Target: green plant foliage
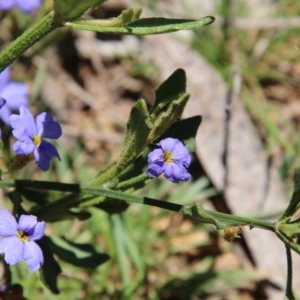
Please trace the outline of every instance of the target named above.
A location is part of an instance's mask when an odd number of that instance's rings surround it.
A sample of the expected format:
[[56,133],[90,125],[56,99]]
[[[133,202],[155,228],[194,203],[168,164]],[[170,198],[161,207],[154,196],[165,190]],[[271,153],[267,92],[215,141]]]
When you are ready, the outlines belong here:
[[71,0],[63,0],[65,1],[58,0],[54,0],[54,19],[61,22],[73,20],[79,18],[86,10],[90,8],[95,7],[106,1],[107,0],[87,0],[83,1]]
[[99,253],[95,251],[94,247],[89,244],[81,244],[70,241],[65,238],[61,239],[57,237],[50,240],[50,247],[54,254],[55,254],[63,260],[75,266],[79,267],[92,269],[106,262],[109,258],[108,254],[103,253]]
[[124,34],[135,35],[142,35],[159,34],[177,31],[180,30],[188,30],[204,26],[209,24],[213,22],[215,18],[208,16],[197,20],[187,19],[178,19],[156,18],[149,18],[139,19],[133,22],[122,24],[122,27],[119,23],[123,21],[122,18],[115,18],[111,20],[82,19],[76,20],[71,22],[67,22],[64,24],[65,26],[77,29],[86,30],[104,33]]
[[149,143],[151,143],[158,139],[174,122],[178,121],[189,98],[189,95],[186,91],[186,76],[184,70],[178,69],[157,89],[155,102],[150,112],[150,117],[153,123],[153,128],[150,133],[148,139]]
[[118,161],[118,168],[122,169],[132,160],[138,155],[142,152],[146,145],[148,135],[149,135],[152,126],[150,118],[146,104],[143,99],[139,99],[132,108],[127,125],[124,144],[123,148],[121,152],[120,157]]
[[51,240],[50,238],[45,236],[42,240],[39,241],[39,244],[42,249],[44,256],[44,262],[41,269],[41,275],[43,280],[45,284],[54,294],[58,294],[60,292],[58,286],[57,282],[58,278],[59,275],[62,271],[59,265],[55,259],[54,259],[52,250],[51,249]]

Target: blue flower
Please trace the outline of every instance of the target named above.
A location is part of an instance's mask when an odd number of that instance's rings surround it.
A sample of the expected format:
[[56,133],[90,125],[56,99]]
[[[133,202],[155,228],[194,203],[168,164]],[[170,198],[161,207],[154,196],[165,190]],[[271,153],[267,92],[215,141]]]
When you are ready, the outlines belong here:
[[7,264],[14,265],[24,259],[31,271],[37,271],[44,262],[43,254],[41,248],[37,245],[35,241],[40,239],[44,236],[45,221],[38,222],[36,216],[32,215],[21,215],[18,222],[16,220],[12,214],[7,209],[0,209],[0,253],[4,254],[4,259]]
[[[27,85],[23,83],[12,81],[9,80],[10,76],[10,68],[6,68],[0,74],[0,97],[6,100],[6,104],[1,108],[0,113],[0,118],[5,124],[9,124],[9,117],[13,111],[17,111],[20,106],[27,106],[28,102],[28,97],[29,89]],[[0,0],[0,5],[2,1]]]
[[10,116],[10,124],[13,129],[12,133],[17,140],[13,146],[13,151],[19,155],[26,155],[33,154],[36,163],[41,170],[45,171],[49,170],[51,158],[57,157],[60,161],[60,157],[58,152],[54,146],[43,139],[45,138],[56,139],[60,137],[62,133],[61,127],[58,123],[54,121],[50,114],[46,112],[41,113],[34,118],[30,111],[25,107],[21,106],[19,115],[14,114]]
[[191,157],[188,150],[180,140],[173,138],[167,138],[162,140],[157,144],[159,148],[154,150],[148,154],[148,162],[147,175],[150,177],[157,177],[162,174],[169,180],[174,183],[177,183],[181,181],[187,181],[191,179],[191,176],[188,172],[186,168],[188,168],[191,162]]
[[41,0],[0,0],[0,9],[5,10],[9,10],[16,6],[17,7],[22,11],[26,13],[30,13],[36,9],[41,5]]

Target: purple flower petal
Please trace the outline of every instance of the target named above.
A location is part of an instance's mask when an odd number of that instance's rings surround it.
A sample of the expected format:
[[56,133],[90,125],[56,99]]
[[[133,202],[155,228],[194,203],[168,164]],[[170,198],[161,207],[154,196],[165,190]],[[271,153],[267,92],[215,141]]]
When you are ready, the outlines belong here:
[[16,1],[16,5],[20,8],[19,9],[26,13],[29,13],[38,8],[41,4],[41,0],[14,0]]
[[43,138],[47,138],[56,139],[60,137],[62,133],[61,127],[58,123],[54,121],[51,115],[46,112],[43,112],[36,117],[36,121],[37,127],[38,129],[42,128],[42,134]]
[[45,222],[42,221],[40,222],[37,221],[37,217],[33,215],[21,215],[19,221],[18,226],[18,230],[19,230],[25,233],[28,237],[30,241],[34,241],[42,238],[44,234]]
[[191,179],[191,176],[183,166],[179,164],[171,163],[173,164],[165,164],[164,174],[167,179],[174,183],[177,183],[181,181],[187,181]]
[[5,105],[1,107],[0,112],[0,118],[5,124],[9,124],[9,119],[11,114],[11,110],[9,109],[7,105]]
[[29,94],[29,89],[27,85],[23,83],[19,82],[11,81],[7,83],[6,83],[5,87],[1,90],[1,97],[7,99],[7,103],[8,107],[12,110],[17,110],[21,106],[27,106],[28,104],[28,99],[27,95]]
[[4,98],[0,97],[0,109],[6,104],[6,100]]
[[44,261],[42,250],[40,248],[35,242],[29,242],[31,241],[24,243],[24,252],[23,257],[25,261],[29,267],[31,271],[37,271],[43,263]]
[[29,238],[30,241],[33,241],[41,239],[44,235],[44,231],[46,223],[42,221],[39,221],[34,228],[34,230],[30,237]]
[[57,157],[60,161],[60,157],[58,152],[55,147],[51,144],[45,141],[43,141],[39,147],[34,151],[34,157],[36,162],[38,166],[41,170],[46,171],[50,168],[50,160],[55,157]]
[[8,210],[4,209],[0,209],[0,236],[6,237],[9,236],[16,236],[17,227],[17,223],[15,219],[11,213]]
[[148,166],[147,171],[146,171],[148,176],[151,177],[157,177],[163,173],[164,171],[164,167],[163,169],[164,163],[162,162],[156,162],[158,163],[153,163]]
[[56,122],[53,119],[49,114],[45,112],[40,114],[34,120],[33,116],[26,107],[20,106],[20,115],[10,115],[10,124],[13,129],[12,133],[18,141],[12,146],[15,153],[22,155],[26,155],[32,153],[36,163],[41,170],[46,171],[50,168],[50,161],[55,157],[60,158],[59,153],[53,145],[43,139],[44,138],[56,138],[60,137],[62,133],[60,125]]
[[[5,88],[5,86],[9,80],[10,76],[10,68],[8,67],[4,69],[0,74],[0,91],[4,86]],[[12,1],[10,1],[0,0],[0,8],[2,8],[3,4],[5,7],[5,4],[9,6]]]
[[0,240],[0,253],[4,253],[4,259],[7,264],[12,265],[13,265],[21,261],[23,257],[23,251],[24,245],[22,241],[16,237],[6,237]]
[[30,215],[21,215],[18,224],[12,214],[4,209],[0,209],[0,231],[1,235],[0,244],[0,253],[4,253],[4,259],[8,265],[12,265],[24,259],[31,271],[35,271],[39,269],[44,260],[42,251],[38,245],[33,241],[42,238],[44,232],[45,222],[38,222],[36,216]]
[[26,141],[16,141],[13,146],[13,150],[16,154],[21,155],[28,155],[34,151],[35,150],[35,146],[30,139]]
[[163,173],[166,178],[172,182],[177,183],[181,181],[186,181],[191,179],[191,176],[186,169],[191,163],[191,157],[188,150],[180,140],[173,138],[167,138],[162,140],[157,144],[160,148],[156,149],[152,151],[148,154],[148,167],[146,172],[149,177],[156,177]]
[[149,164],[153,163],[157,161],[164,162],[164,152],[160,149],[154,149],[153,151],[149,153],[148,158],[148,162]]
[[[10,116],[9,121],[10,126],[14,129],[23,130],[23,135],[27,137],[32,139],[34,136],[38,134],[38,132],[35,121],[33,116],[27,108],[21,105],[20,109],[20,113],[21,114],[17,115],[14,114]],[[21,138],[19,137],[15,137],[19,139]]]
[[174,148],[175,150],[178,144],[179,144],[183,145],[182,144],[178,139],[172,138],[167,138],[162,140],[156,145],[160,146],[163,151],[168,150],[173,151]]
[[21,215],[19,219],[18,226],[18,230],[25,232],[29,237],[29,235],[31,236],[34,231],[34,227],[36,226],[38,221],[37,222],[37,217],[33,215]]
[[173,160],[176,164],[177,163],[181,164],[187,167],[190,165],[191,161],[191,157],[187,148],[181,144],[180,146],[179,144],[177,148],[173,150],[172,155],[173,153]]

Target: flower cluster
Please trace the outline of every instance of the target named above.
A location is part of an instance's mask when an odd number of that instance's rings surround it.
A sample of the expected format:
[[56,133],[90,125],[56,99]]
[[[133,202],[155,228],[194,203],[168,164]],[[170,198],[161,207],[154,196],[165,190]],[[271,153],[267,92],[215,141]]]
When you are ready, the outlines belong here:
[[191,176],[188,172],[186,168],[188,168],[191,162],[191,157],[188,150],[180,140],[173,138],[167,138],[162,140],[157,144],[160,147],[156,149],[149,153],[148,158],[148,162],[147,175],[150,177],[157,177],[162,174],[169,180],[174,183],[177,183],[181,181],[187,181],[191,179]]
[[38,222],[36,216],[30,215],[21,215],[18,222],[10,212],[5,209],[0,209],[0,253],[4,254],[4,259],[7,264],[14,265],[24,259],[31,271],[37,271],[43,263],[44,259],[42,251],[35,241],[40,239],[44,236],[45,221]]
[[9,10],[15,7],[17,7],[22,11],[29,14],[30,13],[36,9],[41,5],[41,0],[0,0],[0,9],[5,10]]
[[36,163],[41,170],[45,171],[49,170],[51,158],[57,157],[60,161],[60,157],[58,152],[54,146],[48,142],[44,140],[45,138],[56,139],[60,137],[62,133],[61,126],[53,120],[52,116],[46,112],[41,113],[34,118],[30,111],[25,107],[21,106],[19,115],[14,114],[10,116],[10,125],[13,129],[12,133],[17,140],[13,146],[13,151],[19,155],[28,155],[33,154]]
[[6,100],[6,104],[1,108],[0,113],[0,118],[5,124],[9,124],[9,117],[13,111],[17,111],[20,106],[28,106],[28,97],[29,89],[27,85],[23,83],[14,81],[10,81],[10,68],[6,68],[5,70],[0,73],[0,97]]

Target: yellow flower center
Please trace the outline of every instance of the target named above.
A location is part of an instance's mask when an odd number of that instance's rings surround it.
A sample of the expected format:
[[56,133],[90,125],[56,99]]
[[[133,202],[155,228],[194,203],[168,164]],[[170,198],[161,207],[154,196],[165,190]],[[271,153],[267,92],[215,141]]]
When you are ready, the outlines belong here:
[[39,135],[35,135],[33,139],[33,144],[34,142],[35,146],[39,147],[42,141],[42,137]]
[[171,152],[172,151],[166,150],[164,153],[164,161],[167,163],[173,163],[173,156]]
[[28,236],[22,231],[17,231],[17,236],[21,241],[25,243],[28,242]]

